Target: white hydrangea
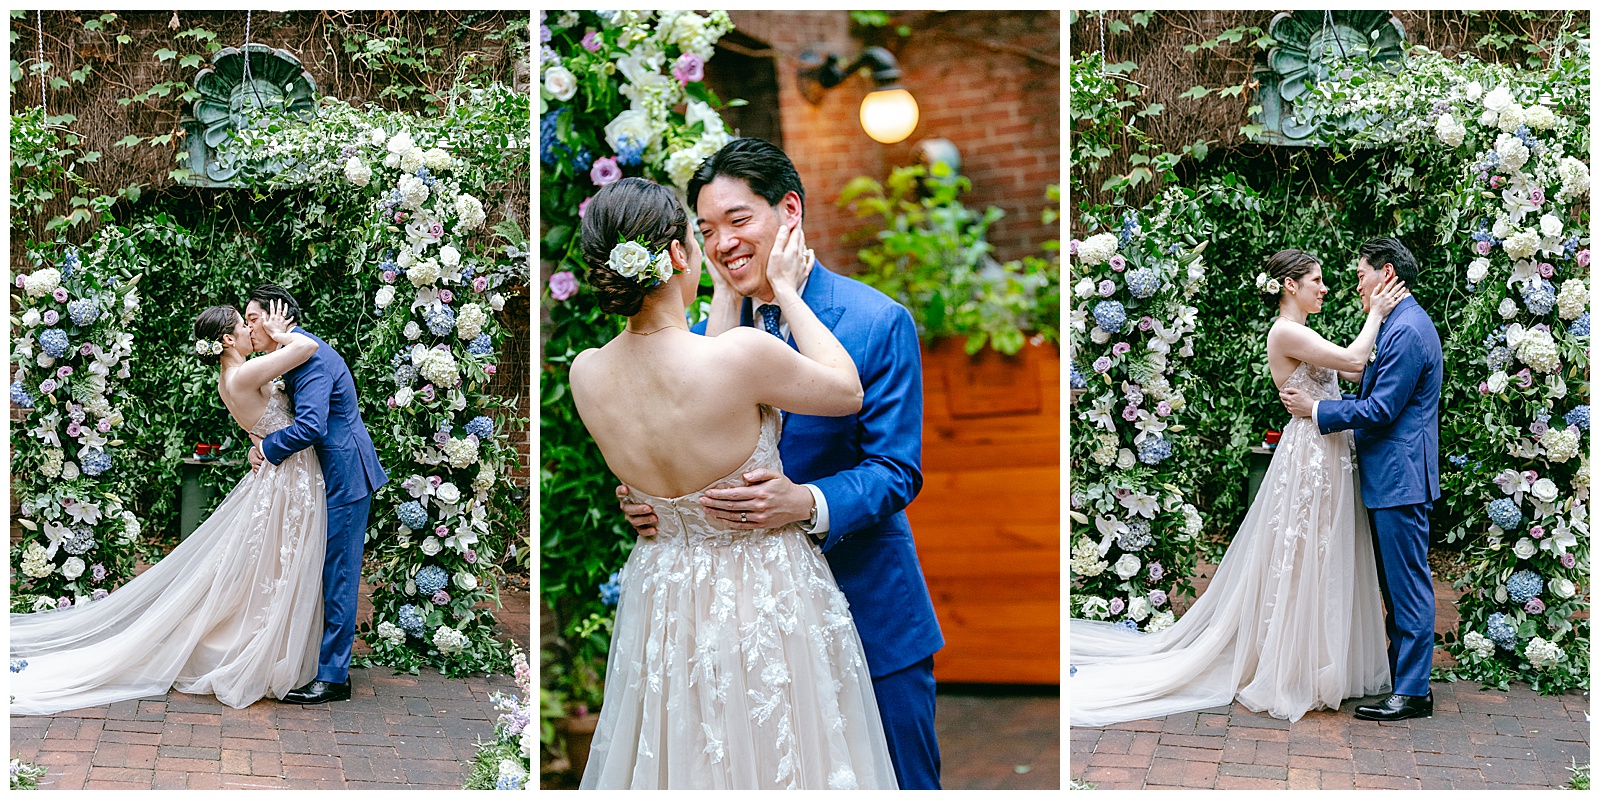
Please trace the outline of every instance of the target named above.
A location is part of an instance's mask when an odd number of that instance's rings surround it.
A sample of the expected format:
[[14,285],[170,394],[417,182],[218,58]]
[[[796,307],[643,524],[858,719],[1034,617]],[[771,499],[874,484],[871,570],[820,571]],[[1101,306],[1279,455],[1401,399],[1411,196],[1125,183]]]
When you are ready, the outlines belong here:
[[1527,163],[1530,153],[1528,149],[1521,139],[1509,134],[1501,134],[1497,139],[1495,145],[1495,152],[1499,154],[1502,166],[1509,170],[1518,169]]
[[485,491],[493,487],[497,478],[496,473],[492,466],[484,464],[472,483],[472,488],[477,491]]
[[1450,147],[1458,147],[1463,143],[1466,130],[1464,125],[1459,122],[1449,113],[1444,113],[1438,119],[1435,126],[1435,132],[1440,141]]
[[668,157],[665,166],[669,179],[681,190],[685,189],[699,166],[705,160],[694,148],[674,150]]
[[1562,187],[1559,194],[1565,200],[1573,199],[1587,193],[1590,187],[1590,175],[1588,167],[1584,162],[1572,157],[1564,157],[1558,167],[1558,173],[1562,181]]
[[1516,347],[1516,353],[1518,360],[1540,373],[1551,373],[1560,368],[1558,349],[1551,335],[1547,332],[1535,329],[1528,329]]
[[51,294],[60,285],[61,277],[59,270],[51,267],[47,267],[35,271],[25,276],[24,289],[28,296],[36,298]]
[[1533,255],[1539,247],[1541,237],[1533,231],[1528,229],[1520,229],[1505,239],[1503,246],[1508,257],[1514,260],[1524,259]]
[[352,156],[346,163],[344,167],[344,175],[349,182],[359,187],[367,187],[373,172],[363,159],[358,156]]
[[1099,556],[1098,549],[1093,541],[1086,537],[1080,537],[1071,550],[1070,573],[1075,576],[1082,577],[1094,577],[1103,573],[1108,566],[1107,562]]
[[1116,254],[1118,243],[1116,235],[1109,233],[1101,233],[1079,243],[1078,254],[1081,263],[1086,266],[1093,266],[1104,263],[1112,256]]
[[397,187],[401,196],[401,207],[409,211],[414,211],[420,208],[430,195],[430,189],[420,178],[409,174],[400,176]]
[[34,578],[43,578],[52,574],[57,566],[51,561],[44,548],[36,542],[29,542],[22,559],[21,566],[23,573]]
[[459,469],[469,467],[477,461],[479,446],[475,437],[470,437],[463,439],[451,438],[440,447],[450,466]]
[[484,326],[488,321],[487,315],[477,303],[467,303],[462,306],[457,314],[456,325],[459,338],[470,341],[476,338],[482,331]]
[[420,148],[414,147],[402,154],[398,166],[401,171],[409,173],[415,173],[423,164],[423,152]]
[[448,171],[452,166],[452,159],[448,152],[441,148],[436,147],[426,150],[423,154],[423,163],[432,173],[440,173]]
[[455,230],[458,232],[468,230],[473,230],[481,226],[487,219],[481,202],[469,194],[459,194],[455,200],[455,209],[458,219]]
[[1529,661],[1530,665],[1536,669],[1547,669],[1559,663],[1565,659],[1565,654],[1558,645],[1535,636],[1526,645],[1525,654]]
[[447,626],[441,626],[435,633],[432,639],[433,644],[441,654],[449,655],[463,650],[469,642],[468,638],[461,632]]
[[406,638],[405,632],[397,626],[387,621],[378,623],[377,632],[380,639],[392,646],[399,646],[404,645]]
[[1553,128],[1558,120],[1552,110],[1542,105],[1534,105],[1525,109],[1524,123],[1532,130],[1547,130]]
[[1500,130],[1508,134],[1514,132],[1523,125],[1526,118],[1525,112],[1521,106],[1514,104],[1499,113],[1497,125]]
[[1153,633],[1161,631],[1171,627],[1175,622],[1175,616],[1173,612],[1165,610],[1156,613],[1151,616],[1150,621],[1145,628],[1146,633]]
[[441,276],[441,268],[436,260],[429,258],[417,262],[407,269],[406,277],[417,289],[433,285]]
[[448,388],[457,385],[460,381],[458,366],[454,357],[449,350],[429,349],[426,356],[417,364],[419,374],[427,381],[441,387]]
[[1580,440],[1578,429],[1572,427],[1549,430],[1539,441],[1551,461],[1557,463],[1565,463],[1578,455]]
[[1565,281],[1562,285],[1557,299],[1558,305],[1558,316],[1564,320],[1574,320],[1587,309],[1588,295],[1588,290],[1581,279],[1573,278]]
[[1495,648],[1493,642],[1483,635],[1475,631],[1470,631],[1462,638],[1466,649],[1483,658],[1487,658],[1493,655]]

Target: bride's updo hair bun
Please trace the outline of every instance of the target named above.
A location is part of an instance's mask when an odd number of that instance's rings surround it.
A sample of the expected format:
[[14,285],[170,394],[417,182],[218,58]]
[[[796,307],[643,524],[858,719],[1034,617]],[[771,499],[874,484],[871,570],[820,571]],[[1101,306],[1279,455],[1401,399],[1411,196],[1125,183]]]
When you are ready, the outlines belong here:
[[581,231],[581,252],[588,269],[587,276],[602,312],[631,317],[640,311],[645,296],[656,288],[619,274],[607,266],[612,249],[622,242],[637,241],[653,254],[663,251],[674,241],[688,245],[688,215],[674,193],[666,187],[641,178],[628,177],[603,187],[589,203],[584,214]]
[[[1319,265],[1320,261],[1309,253],[1296,249],[1285,249],[1275,253],[1266,261],[1265,274],[1268,279],[1277,281],[1280,287],[1284,286],[1289,279],[1298,280],[1310,272],[1313,267]],[[1274,293],[1262,290],[1260,296],[1264,302],[1273,308],[1277,308],[1285,291],[1281,288],[1279,292]]]
[[193,330],[196,341],[220,341],[223,335],[232,334],[240,315],[234,307],[226,305],[210,307],[202,311],[195,321]]

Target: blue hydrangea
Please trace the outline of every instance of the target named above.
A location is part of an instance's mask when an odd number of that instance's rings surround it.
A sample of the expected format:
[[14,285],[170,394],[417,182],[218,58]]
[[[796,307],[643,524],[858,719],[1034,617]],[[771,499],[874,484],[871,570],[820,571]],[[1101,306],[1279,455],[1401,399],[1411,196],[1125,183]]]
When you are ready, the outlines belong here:
[[1509,498],[1501,498],[1491,502],[1488,507],[1488,515],[1491,521],[1502,530],[1507,532],[1515,530],[1519,527],[1523,519],[1522,514],[1513,500]]
[[61,274],[63,279],[70,278],[74,271],[81,263],[77,250],[69,250],[64,257],[61,268]]
[[82,472],[92,477],[100,475],[112,468],[112,456],[100,449],[91,449],[82,457],[81,462]]
[[1514,356],[1512,352],[1509,348],[1502,346],[1496,346],[1489,350],[1486,360],[1487,365],[1490,371],[1498,371],[1506,369],[1512,362]]
[[1583,430],[1588,430],[1590,426],[1590,406],[1586,404],[1578,406],[1567,412],[1564,418],[1569,426],[1575,426]]
[[523,777],[516,774],[508,774],[506,775],[501,775],[497,778],[495,790],[520,790],[522,786]]
[[28,662],[24,659],[10,659],[10,673],[19,673],[27,668]]
[[1127,525],[1127,529],[1117,535],[1116,542],[1117,546],[1126,551],[1138,551],[1152,543],[1153,539],[1150,523],[1141,519],[1137,519]]
[[1116,627],[1135,632],[1138,632],[1138,623],[1130,619],[1125,619],[1116,623]]
[[429,565],[422,568],[415,576],[414,581],[419,592],[426,595],[431,595],[444,589],[449,584],[449,575],[444,569],[436,565]]
[[455,330],[455,312],[450,306],[441,304],[427,315],[427,324],[430,331],[433,335],[441,337],[447,336]]
[[558,131],[560,117],[571,110],[566,107],[562,107],[548,112],[540,117],[540,158],[543,163],[554,166],[570,154],[570,149],[559,140]]
[[435,185],[435,180],[426,166],[422,166],[417,169],[415,174],[417,178],[423,182],[427,186],[431,187]]
[[589,171],[592,167],[594,155],[586,148],[580,146],[577,151],[572,157],[572,162],[576,172],[582,173]]
[[1567,325],[1568,335],[1585,337],[1590,336],[1590,316],[1589,312],[1585,311]]
[[644,144],[631,134],[623,134],[617,145],[617,158],[619,166],[638,166],[642,161],[642,155],[645,149]]
[[1463,469],[1467,466],[1468,458],[1463,454],[1449,456],[1448,460],[1457,467]]
[[1162,285],[1161,278],[1155,270],[1147,268],[1140,268],[1129,272],[1126,279],[1129,290],[1133,297],[1140,299],[1149,298],[1159,291]]
[[61,358],[66,354],[70,346],[69,338],[66,332],[57,328],[50,328],[41,333],[39,337],[39,344],[44,353],[53,358]]
[[1486,626],[1486,636],[1500,648],[1509,651],[1514,650],[1516,642],[1516,631],[1515,627],[1503,612],[1495,612],[1488,618]]
[[1145,439],[1139,446],[1138,456],[1140,461],[1148,466],[1158,464],[1171,456],[1173,452],[1170,442],[1161,437],[1152,436]]
[[93,324],[101,314],[93,299],[83,298],[71,301],[67,304],[69,315],[73,323],[80,327],[87,327]]
[[426,511],[420,502],[413,500],[403,504],[397,509],[397,514],[402,524],[413,530],[421,529],[428,523],[428,517]]
[[1535,316],[1541,316],[1549,314],[1554,308],[1557,302],[1556,295],[1552,285],[1547,281],[1540,281],[1538,284],[1524,285],[1522,295],[1524,302],[1531,314]]
[[33,408],[36,400],[29,394],[20,380],[12,383],[10,387],[10,394],[11,402],[18,407],[23,408]]
[[1536,149],[1539,145],[1538,141],[1525,124],[1517,127],[1513,135],[1522,141],[1525,146],[1531,151],[1536,153]]
[[608,606],[614,606],[619,602],[621,588],[620,585],[620,572],[613,572],[606,581],[599,586],[599,593],[601,601]]
[[464,426],[467,434],[476,436],[481,440],[485,440],[493,437],[495,430],[495,425],[493,420],[489,417],[480,415],[472,419]]
[[1521,605],[1540,595],[1544,587],[1544,581],[1537,573],[1527,570],[1521,570],[1512,574],[1506,581],[1505,586],[1508,598],[1515,604]]
[[425,620],[423,616],[415,606],[410,604],[404,604],[397,611],[397,623],[399,627],[413,637],[422,637],[425,630]]
[[467,352],[472,355],[477,356],[484,356],[491,355],[493,351],[493,346],[491,338],[488,333],[480,333],[467,347]]
[[393,375],[394,382],[399,386],[409,386],[413,384],[417,377],[418,371],[414,365],[407,363],[399,366],[395,371]]
[[1070,387],[1073,389],[1087,389],[1087,378],[1078,369],[1075,364],[1070,366]]
[[1121,302],[1113,300],[1105,300],[1097,303],[1093,310],[1093,315],[1098,326],[1108,333],[1119,333],[1127,320],[1127,313]]
[[62,549],[72,555],[84,555],[94,549],[96,544],[92,527],[87,524],[80,524],[72,528],[73,535],[62,540]]

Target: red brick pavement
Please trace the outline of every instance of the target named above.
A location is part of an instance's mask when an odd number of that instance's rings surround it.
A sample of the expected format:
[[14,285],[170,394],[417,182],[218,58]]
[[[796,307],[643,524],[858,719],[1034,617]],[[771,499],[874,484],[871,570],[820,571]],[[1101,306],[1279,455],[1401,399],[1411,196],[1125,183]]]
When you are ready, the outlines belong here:
[[[1233,705],[1101,728],[1076,728],[1069,731],[1069,770],[1071,778],[1096,784],[1099,789],[1546,789],[1566,786],[1571,776],[1568,767],[1590,763],[1588,698],[1579,693],[1544,698],[1519,684],[1507,692],[1481,690],[1477,683],[1432,683],[1436,708],[1433,717],[1386,724],[1354,719],[1353,708],[1376,698],[1348,699],[1338,711],[1313,711],[1294,724]],[[1453,604],[1459,594],[1435,579],[1439,630],[1453,629],[1459,620]],[[1435,665],[1450,665],[1454,661],[1440,648],[1435,655]],[[1196,581],[1201,592],[1207,580]]]
[[[491,692],[516,692],[509,674],[448,679],[429,669],[414,677],[383,668],[351,670],[352,700],[303,708],[266,699],[243,709],[231,709],[211,697],[174,693],[48,716],[10,716],[11,756],[47,766],[49,772],[40,782],[41,789],[410,788],[459,789],[470,771],[478,741],[492,739],[496,711],[488,700]],[[500,630],[528,650],[530,637],[528,591],[502,588],[503,609],[496,613]],[[370,614],[363,586],[361,616]]]

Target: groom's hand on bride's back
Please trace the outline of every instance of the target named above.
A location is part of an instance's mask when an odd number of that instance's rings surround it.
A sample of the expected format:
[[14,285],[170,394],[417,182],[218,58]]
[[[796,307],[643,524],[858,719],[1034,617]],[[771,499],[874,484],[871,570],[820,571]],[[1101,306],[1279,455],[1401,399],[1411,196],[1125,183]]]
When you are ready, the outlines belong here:
[[626,517],[628,522],[640,536],[652,536],[656,533],[657,517],[653,511],[653,507],[647,504],[628,502],[627,498],[631,490],[625,485],[618,485],[615,490],[618,498],[620,507]]

